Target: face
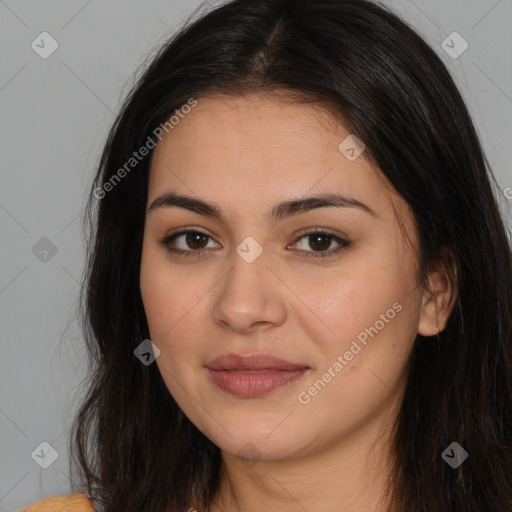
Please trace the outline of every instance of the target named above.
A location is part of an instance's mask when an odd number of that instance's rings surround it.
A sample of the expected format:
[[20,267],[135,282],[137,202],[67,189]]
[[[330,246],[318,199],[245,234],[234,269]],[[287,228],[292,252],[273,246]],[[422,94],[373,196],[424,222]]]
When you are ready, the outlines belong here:
[[[390,404],[403,390],[407,362],[422,314],[423,296],[417,285],[418,265],[411,246],[406,242],[395,213],[399,213],[413,245],[417,242],[415,226],[405,201],[378,179],[377,172],[358,150],[348,131],[318,106],[296,104],[271,96],[211,96],[198,99],[198,103],[156,146],[151,165],[140,277],[141,291],[152,341],[161,351],[156,363],[171,394],[189,419],[226,454],[274,460],[304,456],[335,445],[381,418]],[[197,202],[177,202],[175,196],[184,196]]]

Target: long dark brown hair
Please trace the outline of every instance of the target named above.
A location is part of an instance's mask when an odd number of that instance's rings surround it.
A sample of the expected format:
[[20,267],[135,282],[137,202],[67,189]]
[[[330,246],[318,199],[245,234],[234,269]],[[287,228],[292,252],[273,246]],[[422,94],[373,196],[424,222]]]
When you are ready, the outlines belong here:
[[[366,146],[365,155],[411,207],[418,230],[420,281],[427,290],[426,273],[431,263],[451,258],[455,264],[458,293],[447,326],[437,338],[415,337],[407,387],[396,425],[390,481],[393,510],[412,512],[511,512],[512,503],[512,254],[495,194],[497,188],[467,108],[443,62],[415,31],[385,7],[366,0],[234,0],[191,19],[153,56],[126,99],[106,141],[89,199],[84,225],[88,233],[88,255],[80,307],[90,366],[86,395],[75,418],[70,440],[71,464],[78,468],[81,488],[92,495],[105,512],[168,512],[206,509],[219,486],[220,451],[185,417],[166,387],[156,364],[146,366],[134,356],[134,348],[150,336],[138,284],[151,155],[126,168],[134,152],[155,138],[155,129],[193,98],[216,92],[239,95],[280,90],[296,102],[312,102],[328,107]],[[440,455],[453,441],[461,445],[470,456],[455,470]],[[125,165],[122,179],[113,179]]]

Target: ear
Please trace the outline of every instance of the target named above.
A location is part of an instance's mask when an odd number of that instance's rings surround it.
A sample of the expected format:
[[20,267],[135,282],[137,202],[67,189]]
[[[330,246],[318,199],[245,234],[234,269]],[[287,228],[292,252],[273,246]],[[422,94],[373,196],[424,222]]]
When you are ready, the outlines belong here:
[[428,275],[428,279],[430,290],[425,290],[422,303],[418,328],[418,333],[423,336],[435,336],[438,328],[441,333],[445,327],[456,300],[458,289],[456,267],[451,249],[444,245],[441,250],[441,257],[429,267]]

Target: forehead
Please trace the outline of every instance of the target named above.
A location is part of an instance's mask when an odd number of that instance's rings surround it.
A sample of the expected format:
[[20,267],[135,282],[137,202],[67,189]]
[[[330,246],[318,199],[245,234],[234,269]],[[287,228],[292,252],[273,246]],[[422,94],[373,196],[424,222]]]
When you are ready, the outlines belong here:
[[174,126],[156,146],[152,160],[149,184],[149,202],[162,193],[170,191],[195,195],[220,203],[261,209],[265,203],[273,204],[280,200],[301,197],[311,192],[339,192],[371,204],[373,208],[390,215],[389,191],[384,189],[373,165],[363,155],[351,161],[340,151],[339,145],[351,135],[345,126],[318,104],[293,103],[273,95],[228,96],[219,95],[197,98],[197,105]]
[[[200,97],[195,107],[167,134],[159,145],[157,152],[164,146],[179,143],[182,148],[191,146],[209,148],[210,151],[215,147],[241,149],[245,153],[265,147],[270,149],[278,148],[285,158],[304,156],[314,150],[322,138],[325,145],[333,143],[325,135],[329,134],[336,139],[346,130],[336,119],[328,114],[325,108],[318,104],[299,104],[273,94],[262,95],[254,94],[244,96],[218,95]],[[305,137],[311,141],[307,146],[303,144]]]

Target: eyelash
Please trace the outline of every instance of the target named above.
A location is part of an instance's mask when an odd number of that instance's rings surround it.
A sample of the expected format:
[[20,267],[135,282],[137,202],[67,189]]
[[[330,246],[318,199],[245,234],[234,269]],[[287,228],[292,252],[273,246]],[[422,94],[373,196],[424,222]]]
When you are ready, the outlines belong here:
[[[336,249],[325,251],[301,251],[307,253],[306,257],[317,258],[321,258],[335,255],[349,247],[350,243],[348,240],[341,238],[321,228],[316,228],[316,229],[299,234],[294,242],[295,244],[301,239],[305,237],[317,234],[327,235],[330,238],[340,244]],[[201,257],[202,255],[208,249],[194,250],[187,250],[177,249],[169,246],[170,243],[180,236],[195,233],[201,234],[213,240],[209,235],[202,231],[195,229],[191,230],[183,230],[166,236],[158,242],[170,253],[188,257]]]

